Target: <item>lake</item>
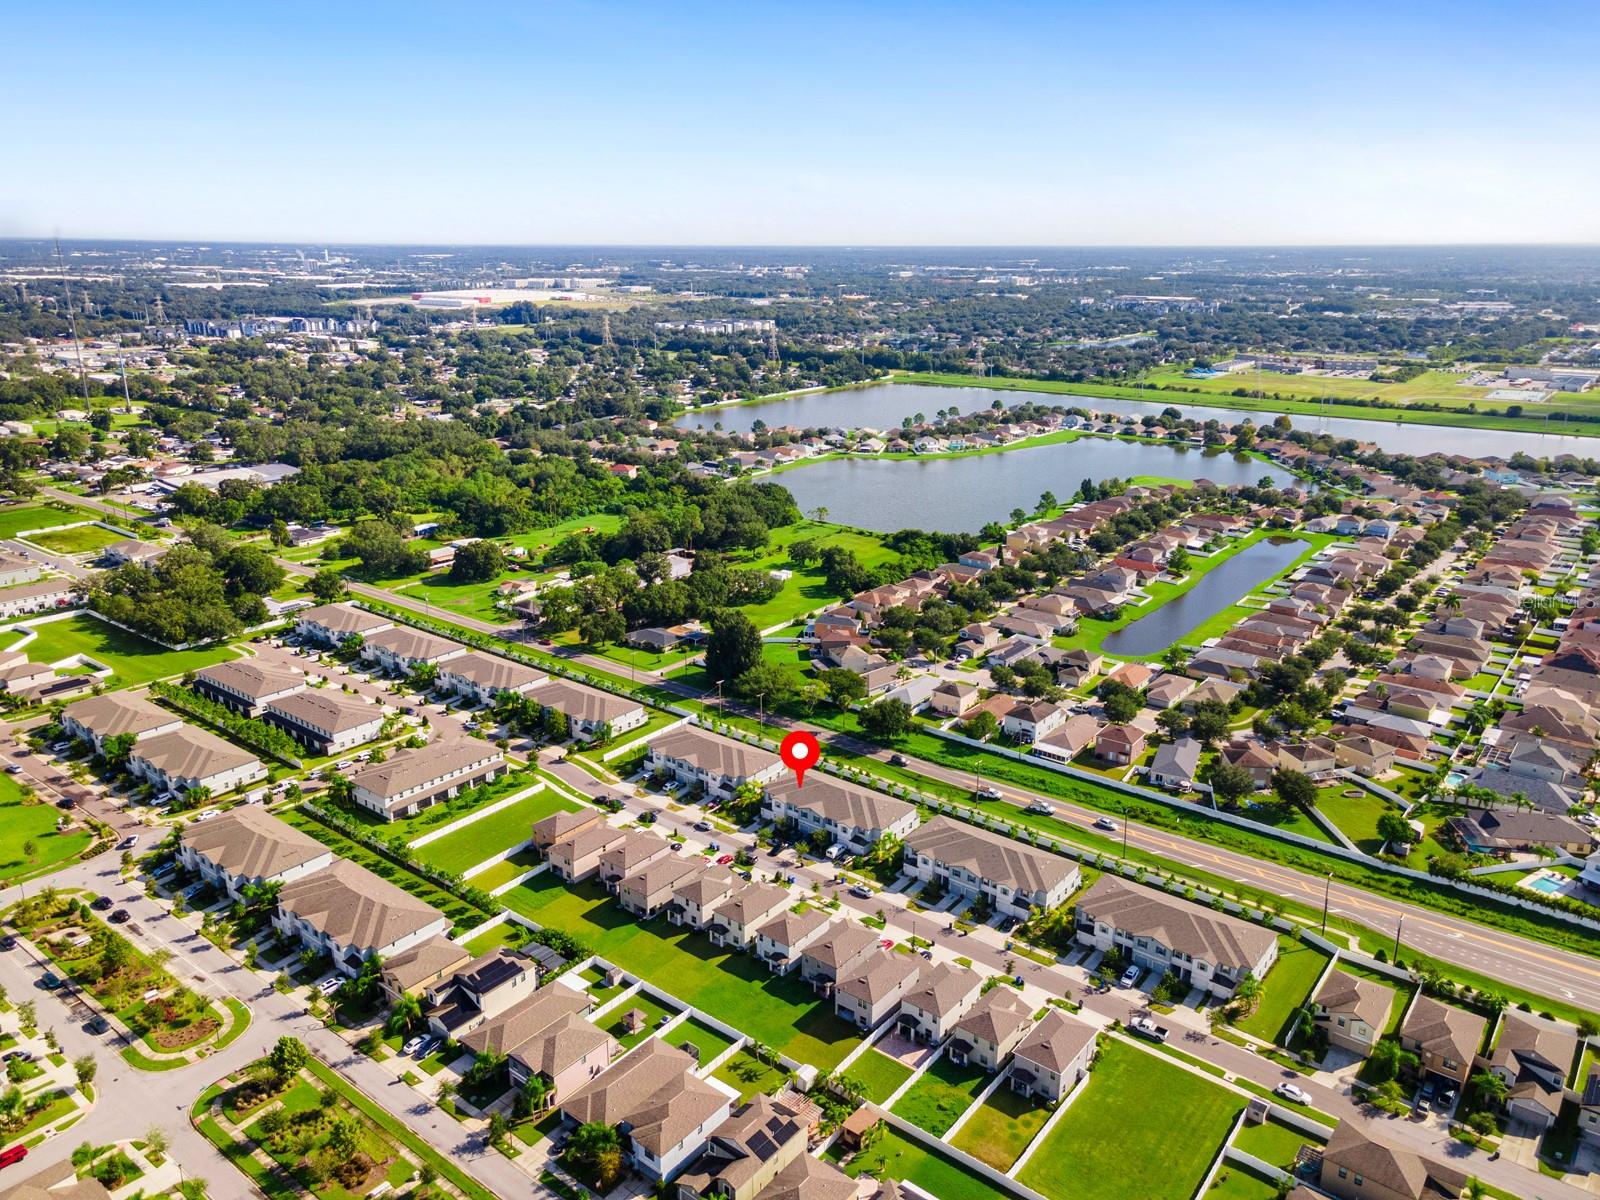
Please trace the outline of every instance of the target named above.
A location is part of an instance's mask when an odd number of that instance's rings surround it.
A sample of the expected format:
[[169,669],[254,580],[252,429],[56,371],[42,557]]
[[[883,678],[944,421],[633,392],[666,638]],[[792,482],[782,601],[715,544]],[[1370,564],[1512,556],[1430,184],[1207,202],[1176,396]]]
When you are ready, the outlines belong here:
[[1220,486],[1255,483],[1268,476],[1283,484],[1290,479],[1284,471],[1256,459],[1183,447],[1088,436],[1073,440],[979,455],[901,459],[843,458],[806,465],[770,477],[788,489],[804,512],[826,506],[830,521],[888,533],[904,528],[976,533],[990,521],[1007,522],[1013,508],[1032,512],[1043,492],[1052,490],[1063,503],[1076,493],[1083,478],[1099,480],[1147,475],[1187,479],[1207,479]]
[[[720,424],[725,431],[749,431],[758,419],[770,427],[787,426],[892,429],[919,412],[931,420],[938,411],[956,407],[963,413],[989,408],[998,397],[1007,407],[1027,401],[1140,416],[1175,407],[1197,422],[1213,419],[1231,426],[1248,419],[1259,425],[1269,424],[1275,414],[1196,405],[1175,398],[1146,402],[1064,394],[893,383],[789,397],[766,402],[730,405],[687,414],[676,423],[681,427],[710,429]],[[1291,414],[1293,428],[1374,443],[1387,451],[1419,455],[1435,451],[1507,457],[1519,449],[1539,458],[1569,452],[1586,457],[1600,453],[1600,439],[1569,435],[1532,433]]]
[[1160,653],[1218,613],[1237,603],[1241,598],[1285,568],[1304,551],[1308,543],[1294,538],[1267,538],[1250,545],[1205,575],[1193,588],[1103,639],[1101,647],[1108,655],[1141,656]]

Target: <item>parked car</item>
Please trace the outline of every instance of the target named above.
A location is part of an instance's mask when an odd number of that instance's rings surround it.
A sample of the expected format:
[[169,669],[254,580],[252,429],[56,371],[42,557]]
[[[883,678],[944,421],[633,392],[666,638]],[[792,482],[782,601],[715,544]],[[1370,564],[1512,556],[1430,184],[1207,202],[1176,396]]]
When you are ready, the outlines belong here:
[[1457,1091],[1453,1086],[1441,1092],[1435,1104],[1435,1110],[1441,1114],[1448,1114],[1455,1106],[1457,1099]]
[[716,858],[716,865],[725,866],[734,861],[735,856],[731,854],[722,854]]
[[24,1049],[13,1049],[0,1056],[0,1062],[9,1062],[13,1060],[17,1060],[24,1063],[32,1062],[35,1059],[33,1053]]
[[99,896],[92,902],[91,907],[94,911],[105,911],[110,909],[113,905],[113,900],[108,896]]
[[1126,988],[1135,986],[1143,972],[1140,967],[1130,965],[1122,974],[1119,980],[1119,986]]
[[6,766],[6,772],[14,775],[20,774],[22,769],[20,765],[15,763],[11,763]]
[[119,908],[111,913],[108,919],[110,923],[119,925],[127,923],[131,918],[130,913],[125,909]]
[[417,1035],[408,1039],[401,1048],[401,1053],[406,1056],[414,1056],[429,1040],[428,1035]]
[[327,996],[335,992],[343,985],[344,981],[342,977],[336,975],[323,980],[317,984],[317,989],[322,995]]
[[1112,819],[1108,817],[1102,817],[1096,819],[1093,824],[1095,828],[1108,831],[1115,832],[1118,828],[1117,823]]
[[873,895],[872,891],[867,887],[863,885],[857,884],[848,889],[848,895],[860,899],[870,899]]
[[1274,1094],[1293,1103],[1304,1105],[1309,1105],[1310,1097],[1304,1090],[1295,1084],[1288,1082],[1282,1082],[1273,1089]]
[[136,835],[129,835],[120,842],[118,848],[122,850],[131,850],[137,846],[140,838]]
[[4,935],[0,940],[0,951],[8,951],[15,948],[17,944],[15,937],[12,935]]
[[86,1022],[83,1028],[88,1033],[98,1035],[109,1031],[109,1023],[104,1016],[96,1015]]
[[1128,1029],[1133,1033],[1163,1044],[1167,1039],[1169,1032],[1168,1028],[1157,1023],[1150,1017],[1139,1017],[1129,1022]]
[[65,982],[52,972],[47,972],[41,977],[40,986],[46,990],[55,990],[61,988]]

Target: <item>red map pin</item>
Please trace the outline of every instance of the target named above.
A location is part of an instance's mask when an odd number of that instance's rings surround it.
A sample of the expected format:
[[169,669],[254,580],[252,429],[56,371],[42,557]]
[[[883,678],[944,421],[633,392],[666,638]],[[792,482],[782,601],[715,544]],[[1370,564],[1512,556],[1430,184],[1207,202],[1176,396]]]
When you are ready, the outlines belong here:
[[781,743],[779,752],[781,761],[795,773],[797,787],[803,787],[803,777],[805,772],[816,765],[820,759],[820,747],[816,737],[809,732],[797,730],[786,735]]

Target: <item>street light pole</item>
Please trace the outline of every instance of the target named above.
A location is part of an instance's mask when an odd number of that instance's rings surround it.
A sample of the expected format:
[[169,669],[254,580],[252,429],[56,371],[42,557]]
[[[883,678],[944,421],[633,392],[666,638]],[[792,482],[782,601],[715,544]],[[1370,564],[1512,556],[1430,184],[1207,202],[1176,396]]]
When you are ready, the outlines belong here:
[[1122,856],[1126,861],[1128,842],[1128,832],[1127,809],[1126,803],[1123,802],[1121,808],[1123,819],[1122,825],[1123,839]]
[[1329,904],[1329,899],[1331,888],[1332,872],[1328,872],[1325,878],[1325,889],[1321,928],[1321,933],[1325,938]]
[[1404,915],[1402,913],[1398,920],[1395,938],[1394,951],[1392,957],[1393,962],[1398,966],[1400,953],[1401,939],[1401,933],[1403,929]]

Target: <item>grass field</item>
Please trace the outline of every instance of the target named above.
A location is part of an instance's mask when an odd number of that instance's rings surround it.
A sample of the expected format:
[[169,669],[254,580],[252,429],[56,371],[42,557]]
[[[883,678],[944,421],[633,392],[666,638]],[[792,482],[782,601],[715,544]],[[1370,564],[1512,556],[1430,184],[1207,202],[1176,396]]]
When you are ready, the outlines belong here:
[[1003,1086],[995,1092],[970,1116],[950,1143],[1000,1171],[1007,1171],[1042,1128],[1052,1111],[1038,1101],[1022,1097],[1008,1087]]
[[971,1104],[990,1078],[980,1067],[958,1066],[947,1058],[939,1058],[902,1096],[890,1111],[936,1136],[941,1136]]
[[870,1148],[856,1155],[843,1170],[853,1177],[865,1175],[875,1178],[909,1182],[939,1200],[993,1200],[997,1190],[985,1180],[967,1169],[890,1128],[886,1130]]
[[235,657],[235,651],[226,645],[181,651],[168,650],[87,614],[80,614],[61,620],[39,622],[25,626],[37,631],[38,636],[23,648],[30,661],[52,663],[71,656],[82,654],[110,668],[114,674],[109,687],[137,686],[158,679],[174,677]]
[[57,810],[45,803],[24,804],[20,787],[10,775],[0,774],[0,884],[7,884],[16,879],[42,871],[71,859],[92,844],[93,836],[88,830],[82,829],[63,834],[56,831]]
[[731,1040],[702,1022],[691,1017],[674,1026],[663,1038],[673,1047],[680,1047],[687,1042],[695,1046],[699,1054],[698,1062],[703,1066],[712,1062],[733,1044]]
[[773,530],[770,542],[762,551],[728,555],[730,565],[751,569],[783,569],[794,571],[774,599],[741,609],[759,630],[787,624],[839,598],[827,591],[823,572],[816,566],[797,568],[788,558],[789,547],[799,540],[812,540],[820,547],[834,546],[850,549],[864,566],[871,568],[891,560],[894,556],[876,536],[830,523],[803,520],[798,523]]
[[1328,963],[1328,957],[1311,945],[1280,935],[1278,960],[1268,973],[1264,982],[1263,995],[1255,1011],[1236,1024],[1238,1028],[1261,1039],[1283,1043],[1291,1032],[1293,1018]]
[[[1021,1171],[1019,1180],[1046,1196],[1066,1200],[1116,1200],[1136,1196],[1144,1200],[1190,1200],[1239,1111],[1244,1108],[1244,1100],[1162,1058],[1114,1040],[1104,1044],[1083,1095],[1077,1098]],[[1183,1136],[1173,1136],[1176,1122]]]
[[860,1034],[835,1015],[829,1002],[818,1000],[803,983],[791,977],[774,977],[750,955],[736,955],[713,946],[704,935],[669,925],[663,918],[639,923],[593,882],[569,888],[556,879],[540,876],[506,892],[500,899],[509,908],[533,920],[571,934],[602,957],[792,1058],[830,1071],[856,1043]]
[[114,543],[125,539],[128,535],[106,529],[102,526],[90,524],[49,530],[34,535],[27,540],[57,554],[82,554],[101,550]]
[[[1316,385],[1310,396],[1337,396],[1331,403],[1286,391],[1289,377],[1269,377],[1262,387],[1263,396],[1233,396],[1233,388],[1254,389],[1253,376],[1210,380],[1183,378],[1172,387],[1057,382],[1037,379],[895,372],[894,380],[906,383],[966,387],[981,387],[1010,392],[1030,392],[1081,397],[1086,408],[1097,398],[1132,400],[1157,405],[1216,407],[1242,411],[1340,417],[1376,421],[1600,436],[1600,426],[1581,421],[1567,422],[1557,419],[1562,412],[1594,412],[1594,401],[1565,397],[1553,404],[1523,406],[1531,415],[1513,417],[1489,413],[1496,405],[1484,403],[1485,391],[1463,387],[1440,394],[1425,374],[1409,384],[1380,385],[1369,382],[1306,377],[1302,385]],[[1433,395],[1393,393],[1379,397],[1387,407],[1338,402],[1372,395],[1377,388],[1435,388]],[[1403,405],[1415,402],[1446,405],[1446,411],[1404,410]],[[1466,404],[1478,402],[1479,412],[1465,412]],[[1547,426],[1544,410],[1554,411]],[[1367,391],[1337,391],[1361,386]],[[1151,374],[1152,385],[1163,376]]]
[[1313,1138],[1273,1119],[1258,1125],[1243,1124],[1239,1130],[1232,1144],[1245,1153],[1285,1170],[1291,1169],[1301,1145],[1310,1144],[1325,1144],[1325,1138]]
[[868,1049],[851,1064],[845,1074],[860,1084],[866,1099],[882,1105],[912,1074],[911,1068],[875,1049]]
[[773,1094],[781,1088],[787,1079],[787,1073],[780,1067],[764,1063],[746,1050],[742,1050],[731,1057],[714,1072],[712,1077],[738,1090],[741,1104],[758,1093]]
[[[1377,820],[1389,807],[1385,800],[1350,783],[1346,782],[1319,789],[1316,805],[1319,811],[1355,842],[1366,853],[1377,854],[1384,842],[1377,834]],[[1345,796],[1344,792],[1359,792],[1359,795]]]
[[87,510],[78,508],[60,509],[43,505],[25,505],[0,507],[0,537],[10,538],[25,530],[46,528],[78,522],[92,518],[93,514]]
[[530,840],[532,823],[558,811],[574,811],[580,806],[549,788],[545,788],[457,831],[416,849],[417,858],[432,865],[457,874],[514,845]]
[[1280,1194],[1276,1186],[1262,1177],[1233,1164],[1224,1164],[1219,1170],[1210,1188],[1206,1191],[1204,1200],[1278,1200]]

